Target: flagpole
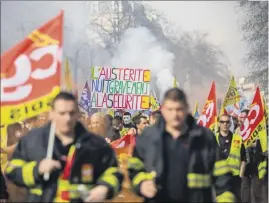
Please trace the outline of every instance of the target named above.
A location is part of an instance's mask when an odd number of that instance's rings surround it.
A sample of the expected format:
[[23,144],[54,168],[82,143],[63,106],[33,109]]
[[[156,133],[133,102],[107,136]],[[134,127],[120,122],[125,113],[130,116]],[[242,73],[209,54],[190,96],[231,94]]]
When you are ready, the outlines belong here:
[[[56,127],[54,122],[52,121],[51,123],[49,137],[47,152],[47,154],[46,158],[48,159],[52,159],[53,155],[53,151],[55,138],[55,133]],[[50,173],[45,173],[43,178],[44,178],[45,181],[48,181],[50,177]]]

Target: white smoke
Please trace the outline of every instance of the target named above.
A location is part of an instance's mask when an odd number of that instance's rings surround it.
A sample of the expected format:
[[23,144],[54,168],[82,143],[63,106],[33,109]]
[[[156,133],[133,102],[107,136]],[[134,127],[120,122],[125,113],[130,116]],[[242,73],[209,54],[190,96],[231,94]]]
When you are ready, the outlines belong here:
[[139,27],[135,28],[131,28],[126,31],[120,43],[116,49],[115,54],[111,61],[111,65],[114,67],[142,68],[151,70],[151,79],[156,78],[156,84],[160,92],[161,99],[166,90],[173,87],[173,78],[172,71],[174,63],[174,54],[168,51],[161,47],[161,46],[151,32],[147,28],[143,27]]

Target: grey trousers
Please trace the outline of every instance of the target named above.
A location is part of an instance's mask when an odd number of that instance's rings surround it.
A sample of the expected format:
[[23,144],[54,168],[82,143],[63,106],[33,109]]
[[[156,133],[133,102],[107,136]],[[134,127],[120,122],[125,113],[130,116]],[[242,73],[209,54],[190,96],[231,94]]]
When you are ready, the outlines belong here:
[[[242,202],[247,203],[262,203],[262,182],[258,177],[254,175],[255,176],[247,177],[243,177],[242,181],[241,190],[242,198]],[[253,194],[253,198],[252,196],[251,194]]]

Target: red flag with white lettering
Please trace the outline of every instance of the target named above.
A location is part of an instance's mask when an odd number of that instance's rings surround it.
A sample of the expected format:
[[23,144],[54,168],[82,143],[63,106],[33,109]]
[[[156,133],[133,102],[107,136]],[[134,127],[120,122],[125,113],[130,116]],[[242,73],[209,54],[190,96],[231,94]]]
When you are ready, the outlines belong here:
[[263,151],[266,151],[267,147],[267,146],[266,123],[265,118],[263,106],[259,88],[257,88],[255,93],[251,107],[248,115],[246,119],[240,129],[240,135],[242,136],[245,146],[248,147],[259,137],[260,141]]
[[198,125],[203,126],[208,128],[212,131],[215,132],[217,124],[217,118],[216,101],[216,97],[215,82],[213,82],[211,88],[208,98],[204,107],[202,113],[199,118],[197,122]]
[[38,29],[34,31],[22,41],[8,51],[1,55],[1,124],[10,124],[30,118],[38,115],[49,110],[51,101],[60,92],[61,64],[62,47],[63,37],[63,11],[57,16],[49,21]]

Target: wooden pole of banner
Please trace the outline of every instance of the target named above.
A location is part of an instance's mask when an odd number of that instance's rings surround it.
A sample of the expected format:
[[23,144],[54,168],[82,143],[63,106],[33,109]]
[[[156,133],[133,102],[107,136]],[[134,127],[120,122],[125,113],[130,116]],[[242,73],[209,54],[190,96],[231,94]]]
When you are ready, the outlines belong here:
[[[53,153],[54,144],[55,138],[55,132],[56,128],[55,130],[56,127],[54,122],[52,120],[51,124],[49,136],[48,146],[47,150],[47,154],[46,158],[48,159],[52,159]],[[48,181],[50,177],[50,174],[49,173],[45,173],[43,178],[44,178],[45,181]]]

